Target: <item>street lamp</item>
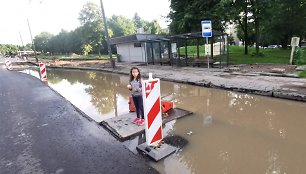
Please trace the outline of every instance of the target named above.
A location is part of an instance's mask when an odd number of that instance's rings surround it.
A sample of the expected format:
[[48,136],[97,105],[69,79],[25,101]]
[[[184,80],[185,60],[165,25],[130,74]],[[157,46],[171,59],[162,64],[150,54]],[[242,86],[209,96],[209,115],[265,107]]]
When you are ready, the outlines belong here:
[[107,45],[108,49],[108,53],[112,69],[113,68],[115,68],[115,62],[112,57],[112,52],[111,50],[109,38],[107,24],[105,14],[102,0],[100,0],[102,14],[104,26],[106,38]]

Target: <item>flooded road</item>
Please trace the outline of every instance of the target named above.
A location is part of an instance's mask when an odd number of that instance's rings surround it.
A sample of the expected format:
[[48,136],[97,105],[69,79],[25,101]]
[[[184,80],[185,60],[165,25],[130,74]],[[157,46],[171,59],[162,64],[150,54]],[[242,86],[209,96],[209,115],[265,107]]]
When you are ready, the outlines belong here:
[[[228,173],[258,173],[273,174],[306,173],[306,140],[305,136],[306,128],[306,103],[278,99],[200,87],[169,82],[161,82],[162,99],[174,101],[174,106],[194,112],[192,116],[169,122],[163,128],[164,135],[179,135],[190,141],[183,149],[176,153],[157,163],[151,162],[152,166],[162,173],[168,174],[173,173],[207,173],[211,174]],[[130,94],[126,87],[128,83],[128,76],[87,71],[52,70],[48,69],[48,81],[50,86],[79,108],[97,122],[129,112],[127,102]],[[138,136],[122,143],[134,153],[138,153],[135,148],[141,140]],[[36,71],[25,70],[25,72],[33,75],[38,76]]]

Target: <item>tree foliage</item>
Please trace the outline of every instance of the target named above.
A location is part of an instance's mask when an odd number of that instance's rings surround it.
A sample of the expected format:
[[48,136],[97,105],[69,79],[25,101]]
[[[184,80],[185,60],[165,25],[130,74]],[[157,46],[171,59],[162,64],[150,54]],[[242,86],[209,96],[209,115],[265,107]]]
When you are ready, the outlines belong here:
[[17,54],[17,51],[21,49],[21,47],[15,45],[9,44],[0,44],[0,55],[8,55]]
[[224,21],[227,21],[227,15],[220,15],[223,8],[221,0],[170,0],[170,7],[171,9],[169,14],[170,20],[171,18],[170,31],[171,33],[176,34],[190,32],[196,32],[200,30],[201,26],[200,21],[209,19],[213,21],[213,29],[224,31],[224,24],[223,26]]
[[[80,11],[78,19],[81,25],[73,31],[67,31],[63,30],[58,34],[54,36],[51,33],[43,32],[35,36],[34,42],[36,47],[38,51],[46,52],[50,52],[53,54],[59,54],[74,53],[81,54],[96,53],[100,54],[100,52],[107,53],[107,47],[105,37],[105,31],[104,27],[103,22],[99,8],[96,4],[91,2],[87,2]],[[132,19],[129,19],[123,16],[118,16],[114,15],[110,18],[106,20],[109,27],[109,32],[110,37],[125,36],[135,34],[138,28],[143,28],[145,33],[150,34],[159,34],[163,32],[160,26],[156,20],[150,22],[144,20],[136,13]]]
[[119,16],[113,15],[109,20],[108,22],[110,30],[111,29],[113,33],[113,35],[114,37],[130,35],[136,33],[136,28],[134,22],[130,19],[126,18],[123,16]]
[[39,51],[43,52],[48,50],[49,43],[51,39],[53,36],[53,34],[47,32],[43,32],[35,36],[34,41],[36,50]]
[[170,32],[175,34],[199,31],[201,30],[200,21],[207,19],[212,20],[213,28],[220,31],[224,31],[224,29],[228,23],[234,23],[238,24],[239,38],[245,42],[246,48],[246,54],[247,52],[247,47],[256,42],[256,50],[258,53],[259,45],[276,44],[281,44],[285,46],[289,43],[292,36],[298,36],[305,39],[306,27],[306,1],[304,0],[170,0],[170,9],[169,17],[171,21],[170,26]]

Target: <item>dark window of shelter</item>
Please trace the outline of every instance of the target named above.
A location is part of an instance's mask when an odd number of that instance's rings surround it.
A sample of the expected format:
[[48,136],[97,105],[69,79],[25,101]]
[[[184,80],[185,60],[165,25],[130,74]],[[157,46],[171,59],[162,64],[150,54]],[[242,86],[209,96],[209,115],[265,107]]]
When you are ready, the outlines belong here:
[[134,43],[134,47],[141,47],[141,43]]

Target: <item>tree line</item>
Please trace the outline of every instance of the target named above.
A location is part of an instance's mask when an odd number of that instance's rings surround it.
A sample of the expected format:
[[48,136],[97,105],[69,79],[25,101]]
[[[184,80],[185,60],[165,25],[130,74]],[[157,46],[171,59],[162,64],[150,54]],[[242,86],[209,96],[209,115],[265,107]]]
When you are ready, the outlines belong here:
[[[236,24],[238,32],[238,38],[245,43],[245,54],[248,54],[248,46],[256,44],[256,52],[259,53],[259,46],[265,46],[269,44],[274,44],[281,45],[285,49],[290,43],[291,36],[296,36],[306,39],[306,0],[170,0],[170,11],[168,18],[171,22],[169,26],[169,30],[170,34],[177,34],[193,32],[197,32],[201,30],[200,20],[212,20],[213,24],[213,29],[220,31],[224,31],[229,24]],[[98,5],[89,2],[84,5],[79,14],[79,20],[81,25],[72,31],[61,30],[59,34],[55,35],[47,32],[43,32],[34,37],[34,41],[36,50],[46,53],[61,54],[72,53],[83,54],[96,53],[98,54],[107,52],[104,28],[100,10]],[[132,19],[121,16],[114,15],[106,20],[109,27],[108,33],[112,37],[131,35],[136,33],[137,28],[143,28],[145,33],[154,34],[169,34],[168,31],[162,29],[156,20],[150,22],[144,20],[136,13]]]
[[170,32],[174,34],[199,31],[201,27],[200,21],[206,19],[212,20],[213,24],[213,29],[221,31],[225,31],[226,25],[234,23],[237,25],[239,39],[245,43],[245,52],[247,55],[247,46],[256,44],[256,51],[258,54],[259,46],[274,44],[282,45],[283,48],[290,44],[290,38],[293,36],[297,36],[306,39],[306,0],[171,0],[169,17],[172,21],[170,25]]
[[[47,52],[55,54],[62,54],[71,53],[82,54],[86,55],[90,53],[97,53],[95,54],[107,53],[107,47],[105,37],[104,27],[99,6],[91,2],[87,2],[80,11],[78,19],[81,25],[74,30],[70,31],[61,30],[59,34],[55,35],[47,32],[43,32],[34,37],[34,41],[36,50],[46,53]],[[110,37],[124,36],[128,35],[135,34],[138,28],[143,28],[144,33],[153,34],[157,34],[166,33],[161,28],[156,19],[150,22],[144,20],[136,13],[132,19],[129,19],[123,16],[114,15],[110,18],[107,19],[108,28]]]

